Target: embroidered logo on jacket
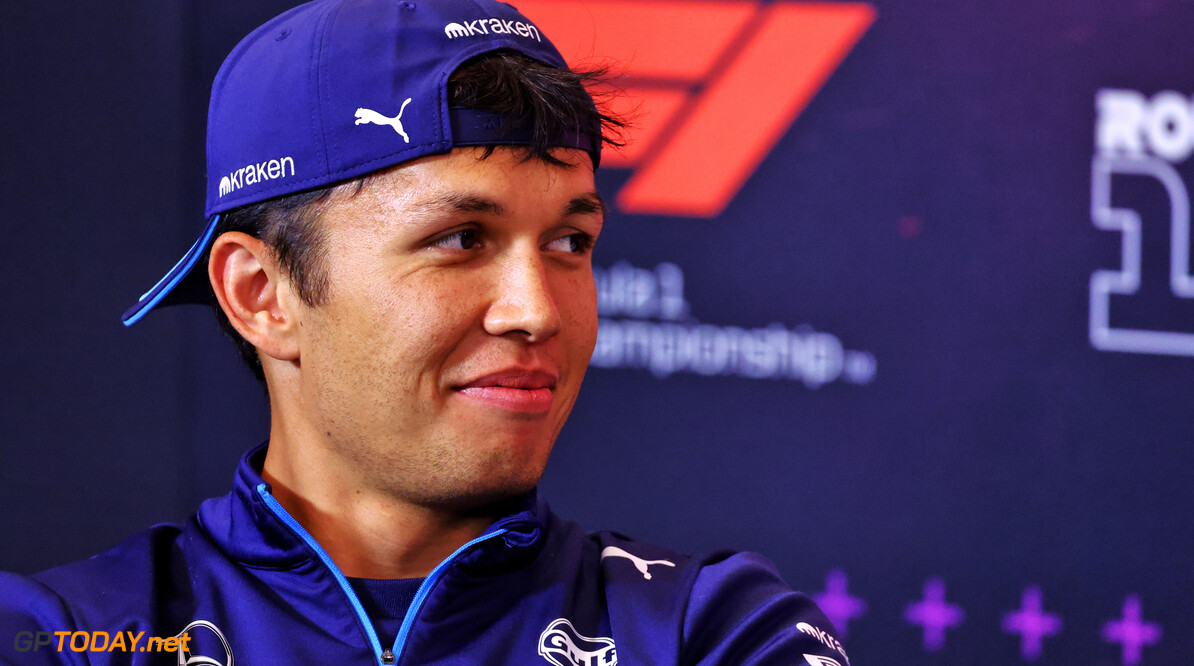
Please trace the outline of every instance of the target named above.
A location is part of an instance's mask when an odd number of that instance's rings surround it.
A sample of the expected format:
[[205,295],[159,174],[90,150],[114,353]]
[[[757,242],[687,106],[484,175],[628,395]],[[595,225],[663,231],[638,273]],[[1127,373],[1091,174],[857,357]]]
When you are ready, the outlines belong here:
[[614,642],[611,638],[592,638],[580,635],[567,619],[559,618],[548,625],[539,638],[538,652],[548,662],[557,666],[617,666],[617,657]]
[[831,658],[808,654],[804,654],[807,663],[811,666],[842,666],[841,663]]
[[205,620],[194,620],[176,635],[180,638],[197,628],[204,628],[214,633],[222,645],[225,654],[226,662],[219,661],[211,657],[192,655],[189,651],[180,646],[177,656],[177,666],[234,666],[234,657],[228,641],[220,630],[212,623]]
[[624,558],[633,563],[646,580],[650,580],[652,576],[648,568],[653,565],[658,565],[670,567],[676,567],[673,562],[666,560],[645,560],[633,555],[622,549],[614,546],[608,546],[602,550],[600,557],[602,561],[609,557],[613,557]]
[[804,622],[800,622],[795,626],[799,631],[815,638],[823,644],[828,647],[835,650],[848,659],[845,650],[837,639],[831,634],[819,628]]

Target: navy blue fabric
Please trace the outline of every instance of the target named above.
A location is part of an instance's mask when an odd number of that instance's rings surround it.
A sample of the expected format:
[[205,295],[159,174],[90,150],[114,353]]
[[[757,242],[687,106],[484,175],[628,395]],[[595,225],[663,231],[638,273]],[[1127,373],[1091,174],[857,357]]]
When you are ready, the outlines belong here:
[[424,579],[367,579],[349,577],[349,581],[368,615],[383,645],[392,645],[399,632],[402,622],[412,603],[418,590]]
[[[610,533],[584,534],[576,524],[559,519],[533,493],[486,532],[494,537],[480,542],[449,563],[421,604],[411,605],[411,629],[404,644],[393,646],[399,664],[561,664],[587,658],[591,664],[847,664],[830,624],[811,600],[789,589],[768,561],[750,553],[720,553],[694,558]],[[21,632],[62,631],[145,632],[146,636],[172,637],[199,619],[211,623],[226,639],[237,664],[384,664],[338,576],[256,493],[265,446],[245,454],[231,494],[207,501],[185,526],[158,525],[93,558],[26,577],[0,573],[0,661],[7,663],[162,664],[163,655],[147,652],[21,651],[12,638]],[[222,646],[198,629],[191,629],[200,649],[190,653],[223,662]]]

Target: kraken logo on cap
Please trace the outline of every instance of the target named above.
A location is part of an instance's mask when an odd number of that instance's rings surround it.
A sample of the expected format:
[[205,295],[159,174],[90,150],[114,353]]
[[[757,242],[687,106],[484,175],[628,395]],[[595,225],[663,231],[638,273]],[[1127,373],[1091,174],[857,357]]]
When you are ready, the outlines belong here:
[[470,21],[448,23],[444,29],[445,35],[450,39],[480,35],[515,35],[526,38],[534,37],[540,43],[542,38],[537,27],[528,22],[495,18],[484,18]]
[[236,170],[221,178],[218,188],[218,197],[223,197],[243,187],[276,179],[295,175],[295,167],[294,158],[286,156],[247,165]]

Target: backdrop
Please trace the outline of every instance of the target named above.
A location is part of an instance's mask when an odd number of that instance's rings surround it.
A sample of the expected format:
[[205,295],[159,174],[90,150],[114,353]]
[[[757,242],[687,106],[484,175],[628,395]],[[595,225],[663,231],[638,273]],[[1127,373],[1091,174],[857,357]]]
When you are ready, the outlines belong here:
[[[1189,258],[1194,6],[1173,0],[1025,3],[871,0],[866,3],[632,0],[537,0],[517,3],[575,61],[600,56],[618,62],[623,106],[639,114],[631,147],[608,158],[598,184],[614,206],[595,258],[603,321],[593,366],[542,486],[555,509],[592,529],[610,528],[690,552],[730,547],[762,551],[794,586],[816,596],[837,625],[855,664],[1182,664],[1194,655],[1190,405],[1194,358],[1194,284]],[[265,399],[203,309],[173,307],[126,331],[118,316],[182,254],[202,226],[203,135],[208,87],[220,61],[243,34],[293,3],[277,0],[129,0],[113,3],[0,3],[4,317],[0,326],[0,568],[26,573],[87,556],[154,522],[183,520],[204,497],[226,493],[237,457],[269,431]]]

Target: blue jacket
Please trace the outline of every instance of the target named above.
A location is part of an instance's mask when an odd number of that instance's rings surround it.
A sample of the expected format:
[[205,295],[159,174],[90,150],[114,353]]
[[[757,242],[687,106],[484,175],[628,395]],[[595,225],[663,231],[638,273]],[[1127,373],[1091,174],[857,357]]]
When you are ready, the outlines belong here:
[[[528,496],[522,510],[501,519],[438,566],[422,583],[393,645],[382,645],[351,586],[320,546],[275,500],[259,472],[265,449],[259,446],[242,459],[231,494],[206,501],[186,525],[158,525],[95,557],[27,577],[0,573],[0,662],[18,664],[187,664],[264,666],[278,664],[434,664],[590,666],[688,664],[757,664],[829,666],[849,664],[829,622],[811,600],[789,589],[766,559],[746,552],[690,557],[610,533],[584,534],[577,525],[554,516],[545,503]],[[182,654],[142,651],[150,637],[168,638],[185,631],[192,637]],[[116,639],[122,637],[121,649],[93,650]],[[47,632],[102,632],[86,635]]]

